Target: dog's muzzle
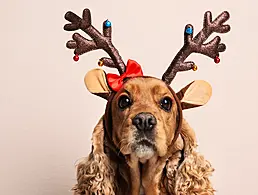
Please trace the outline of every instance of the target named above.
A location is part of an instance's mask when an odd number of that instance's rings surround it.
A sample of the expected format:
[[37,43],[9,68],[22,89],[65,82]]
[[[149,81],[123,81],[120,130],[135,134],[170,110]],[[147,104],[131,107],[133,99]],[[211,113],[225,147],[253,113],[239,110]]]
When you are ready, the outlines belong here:
[[157,121],[155,117],[150,113],[143,112],[138,114],[132,119],[132,124],[140,131],[152,131],[156,125],[157,123]]

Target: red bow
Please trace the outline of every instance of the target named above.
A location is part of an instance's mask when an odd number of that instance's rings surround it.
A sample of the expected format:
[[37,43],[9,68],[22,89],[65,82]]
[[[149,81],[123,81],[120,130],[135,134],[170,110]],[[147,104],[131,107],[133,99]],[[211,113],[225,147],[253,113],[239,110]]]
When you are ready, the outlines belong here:
[[128,60],[126,68],[126,72],[119,76],[120,75],[112,74],[110,73],[106,75],[107,81],[109,86],[112,90],[117,92],[122,87],[124,79],[127,78],[132,77],[136,77],[143,76],[143,73],[140,65],[136,62],[132,60]]

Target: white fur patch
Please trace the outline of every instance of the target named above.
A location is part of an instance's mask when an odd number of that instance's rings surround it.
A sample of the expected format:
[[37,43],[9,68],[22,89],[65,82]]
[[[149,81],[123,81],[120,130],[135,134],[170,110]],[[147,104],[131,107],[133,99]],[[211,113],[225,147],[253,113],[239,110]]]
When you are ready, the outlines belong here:
[[135,149],[135,151],[134,151],[137,157],[140,158],[148,159],[151,158],[154,154],[154,149],[151,147],[143,145],[138,145]]

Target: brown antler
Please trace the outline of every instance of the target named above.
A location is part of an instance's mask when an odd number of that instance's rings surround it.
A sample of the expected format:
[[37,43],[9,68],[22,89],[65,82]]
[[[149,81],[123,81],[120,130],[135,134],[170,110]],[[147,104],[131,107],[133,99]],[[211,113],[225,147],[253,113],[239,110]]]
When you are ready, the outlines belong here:
[[170,84],[176,75],[177,72],[182,71],[186,71],[192,69],[196,69],[196,65],[192,61],[184,62],[187,57],[192,53],[200,53],[207,56],[211,58],[217,59],[219,55],[219,52],[223,52],[226,48],[225,44],[219,42],[222,40],[217,36],[209,42],[205,44],[204,43],[207,39],[213,32],[222,33],[227,33],[230,29],[230,25],[223,25],[229,18],[229,13],[224,10],[213,22],[211,12],[206,12],[204,16],[203,28],[193,39],[193,26],[189,24],[185,26],[184,44],[180,51],[177,54],[164,74],[163,73],[162,80],[169,84]]
[[110,67],[117,68],[120,74],[124,74],[126,67],[117,49],[113,45],[111,39],[111,24],[108,20],[104,21],[103,26],[103,35],[96,29],[91,25],[91,15],[89,9],[84,9],[83,13],[83,17],[81,18],[72,12],[70,11],[65,14],[65,19],[72,23],[65,24],[64,29],[68,31],[72,31],[80,29],[89,35],[93,40],[89,40],[77,33],[73,33],[73,40],[67,41],[67,48],[71,49],[75,49],[74,53],[78,55],[88,52],[93,50],[102,49],[108,53],[111,59],[107,58],[102,58],[104,63],[102,64]]

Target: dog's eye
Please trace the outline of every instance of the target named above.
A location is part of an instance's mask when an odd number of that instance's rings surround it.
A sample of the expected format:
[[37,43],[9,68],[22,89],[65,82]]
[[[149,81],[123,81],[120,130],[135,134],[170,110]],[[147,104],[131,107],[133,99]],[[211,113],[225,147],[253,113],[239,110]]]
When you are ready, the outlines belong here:
[[172,102],[171,98],[167,97],[165,97],[161,99],[160,104],[161,108],[168,112],[170,111],[172,106]]
[[131,105],[131,101],[129,97],[125,95],[124,95],[120,97],[118,101],[118,105],[120,109],[124,109],[130,106]]

